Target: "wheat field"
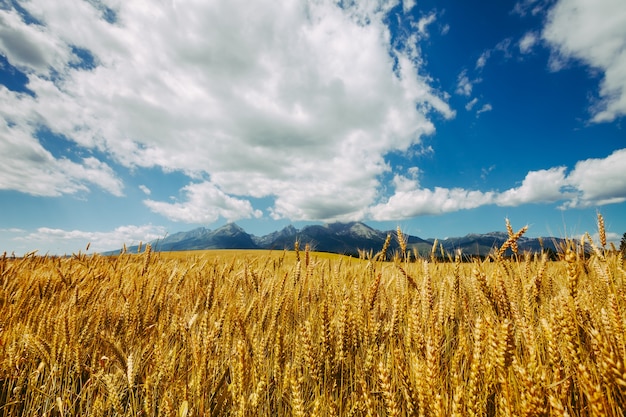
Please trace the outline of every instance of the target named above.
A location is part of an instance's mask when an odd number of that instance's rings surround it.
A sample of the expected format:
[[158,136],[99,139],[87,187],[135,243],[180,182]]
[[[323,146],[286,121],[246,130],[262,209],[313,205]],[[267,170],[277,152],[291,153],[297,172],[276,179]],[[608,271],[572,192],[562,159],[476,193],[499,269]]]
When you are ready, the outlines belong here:
[[601,221],[599,246],[588,237],[567,243],[558,262],[549,262],[546,256],[517,253],[516,242],[526,229],[514,233],[508,222],[509,240],[487,260],[461,263],[459,255],[444,262],[434,256],[419,257],[407,250],[401,230],[389,238],[399,240],[401,251],[387,254],[387,245],[368,260],[324,255],[306,249],[280,252],[238,252],[170,254],[152,252],[149,246],[140,253],[109,257],[79,253],[69,257],[28,256],[0,258],[0,416],[385,416],[623,416],[626,408],[626,274],[620,253],[607,248]]

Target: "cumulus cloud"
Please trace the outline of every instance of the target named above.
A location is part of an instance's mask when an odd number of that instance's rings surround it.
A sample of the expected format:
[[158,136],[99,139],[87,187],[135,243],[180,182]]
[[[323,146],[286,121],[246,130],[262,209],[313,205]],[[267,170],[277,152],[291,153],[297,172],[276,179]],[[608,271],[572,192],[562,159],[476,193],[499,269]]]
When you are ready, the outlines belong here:
[[[393,151],[405,152],[420,144],[422,136],[434,133],[431,112],[454,118],[445,96],[431,87],[415,42],[393,43],[384,19],[398,1],[356,2],[340,6],[334,1],[262,1],[195,2],[182,6],[175,2],[163,2],[156,7],[140,2],[89,2],[32,0],[21,5],[40,25],[28,24],[16,9],[0,10],[2,31],[0,53],[27,75],[34,97],[2,89],[4,130],[0,145],[10,149],[10,136],[20,135],[22,145],[10,155],[18,163],[3,168],[3,174],[17,175],[23,168],[34,170],[32,178],[40,176],[34,167],[44,160],[54,187],[21,182],[22,191],[58,195],[65,186],[68,193],[86,189],[95,184],[120,196],[122,185],[103,159],[65,160],[53,157],[38,141],[35,126],[42,126],[74,143],[77,149],[95,152],[127,168],[158,167],[167,172],[182,171],[195,182],[181,190],[188,200],[174,203],[145,200],[150,208],[171,218],[191,222],[213,220],[215,215],[255,216],[247,197],[274,197],[273,216],[297,219],[325,219],[356,218],[376,199],[380,176],[389,169],[384,156]],[[85,68],[76,52],[78,48],[93,57],[93,68]],[[320,201],[335,201],[334,207],[320,209]],[[415,2],[404,1],[403,8],[409,12]],[[339,204],[337,196],[351,196]]]
[[420,188],[418,182],[404,177],[396,177],[394,181],[396,188],[395,193],[386,202],[373,206],[370,210],[370,217],[375,220],[400,220],[422,215],[434,215],[479,207],[493,202],[494,192],[471,191],[460,188],[451,188],[435,187],[434,189]]
[[495,200],[498,205],[509,206],[516,206],[528,203],[565,201],[559,208],[583,208],[599,206],[626,201],[626,148],[615,151],[605,158],[591,158],[577,162],[572,170],[568,173],[566,167],[556,167],[544,170],[532,171],[527,174],[520,187],[510,189],[499,194]]
[[[0,190],[15,190],[37,196],[59,196],[65,194],[73,194],[90,191],[87,184],[98,186],[116,196],[123,196],[123,183],[110,166],[93,157],[82,158],[77,162],[64,158],[57,159],[34,138],[34,128],[30,126],[21,127],[14,124],[9,124],[6,119],[0,122],[0,153],[2,162],[0,166]],[[4,106],[0,112],[9,116],[9,122],[15,110],[19,110],[21,104],[19,99],[14,107]],[[7,89],[0,86],[0,101],[7,102],[2,100],[9,97]],[[23,94],[21,99],[26,99]]]
[[[431,87],[432,78],[425,73],[419,43],[437,16],[430,13],[417,22],[404,16],[419,32],[400,42],[394,40],[385,22],[401,0],[345,2],[340,6],[334,0],[194,2],[183,7],[172,1],[150,7],[141,2],[56,0],[31,0],[21,5],[38,23],[33,24],[12,7],[0,9],[0,53],[28,78],[28,95],[0,87],[0,188],[44,196],[84,193],[95,186],[121,197],[125,186],[113,167],[139,168],[152,167],[185,173],[190,179],[177,201],[144,200],[150,209],[172,220],[197,223],[261,216],[249,199],[266,197],[274,201],[268,212],[271,217],[298,220],[329,220],[380,219],[461,210],[487,204],[511,205],[562,201],[564,209],[624,201],[623,150],[603,159],[580,161],[569,174],[562,166],[528,173],[519,186],[502,192],[442,188],[422,189],[415,176],[395,176],[393,196],[385,197],[380,179],[392,170],[385,157],[392,151],[407,155],[423,146],[422,137],[434,133],[432,114],[455,117],[445,95]],[[603,0],[597,9],[610,10],[603,14],[583,2],[561,0],[550,10],[540,41],[552,47],[554,63],[576,58],[604,72],[600,93],[601,101],[594,109],[594,121],[609,121],[626,113],[625,36],[624,12],[618,0]],[[467,70],[458,75],[456,92],[468,99],[466,110],[491,111],[490,103],[479,107],[471,92],[480,78],[472,79]],[[74,155],[54,155],[38,137],[42,128],[73,143]],[[497,52],[509,57],[512,41],[508,38],[482,53],[475,64],[478,73]],[[547,7],[544,1],[525,0],[517,4],[518,13],[533,13]],[[529,52],[540,38],[529,32],[517,43],[522,53]],[[415,7],[415,1],[403,0],[401,9],[408,13]],[[555,181],[548,185],[538,177],[549,177]]]
[[626,201],[626,149],[621,149],[614,152],[606,158],[593,158],[581,161],[576,164],[573,170],[568,176],[568,182],[577,192],[574,198],[564,204],[563,208],[587,207],[621,202]]
[[592,122],[609,122],[626,114],[626,9],[622,0],[600,0],[593,2],[578,0],[560,0],[549,10],[546,23],[541,35],[551,48],[552,55],[550,64],[553,70],[559,70],[568,60],[577,59],[602,72],[604,76],[601,82],[599,94],[600,102],[593,104],[592,111]]
[[19,242],[27,242],[35,247],[39,244],[43,244],[50,248],[58,248],[52,250],[56,253],[62,253],[67,248],[80,248],[75,250],[69,249],[72,251],[84,250],[87,244],[90,243],[90,252],[97,252],[122,248],[123,244],[130,245],[162,238],[167,234],[165,228],[159,226],[147,225],[138,226],[134,225],[127,225],[118,227],[110,231],[96,231],[68,230],[42,227],[33,232],[27,233],[14,239]]
[[490,205],[495,205],[508,207],[529,204],[562,202],[560,209],[591,207],[626,201],[626,149],[621,149],[604,158],[579,161],[569,174],[564,166],[529,172],[519,186],[500,192],[437,187],[433,189],[421,188],[417,179],[396,175],[393,182],[395,189],[394,194],[382,202],[371,207],[368,215],[375,220],[399,220],[427,214],[433,215]]
[[184,187],[183,190],[187,201],[170,203],[151,200],[144,200],[144,203],[153,211],[161,214],[173,221],[180,221],[192,223],[212,223],[221,217],[230,220],[234,220],[242,218],[257,217],[261,217],[261,212],[253,209],[251,203],[246,200],[237,199],[226,194],[216,186],[210,182],[194,183]]
[[6,10],[0,9],[0,49],[14,66],[41,75],[49,75],[52,68],[61,67],[70,60],[70,47],[55,37],[51,37],[47,34],[45,29],[37,25],[25,25],[17,12],[13,10]]
[[505,206],[517,206],[528,203],[547,202],[554,202],[563,199],[562,189],[568,184],[565,175],[566,167],[557,167],[546,170],[532,171],[527,174],[520,187],[510,189],[499,194],[495,200],[498,205]]

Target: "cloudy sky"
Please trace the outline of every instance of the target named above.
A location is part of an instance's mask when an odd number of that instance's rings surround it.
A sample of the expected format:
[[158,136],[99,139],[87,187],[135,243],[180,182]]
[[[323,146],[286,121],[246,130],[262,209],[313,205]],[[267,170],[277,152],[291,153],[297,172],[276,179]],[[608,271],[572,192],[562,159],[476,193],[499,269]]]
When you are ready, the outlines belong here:
[[90,241],[92,251],[113,249],[200,226],[215,228],[232,221],[259,236],[289,225],[359,220],[381,229],[401,227],[409,234],[441,238],[503,229],[508,216],[516,229],[528,223],[530,236],[570,236],[594,230],[597,211],[604,215],[611,239],[626,233],[626,15],[623,0],[541,0],[462,2],[447,0],[145,0],[0,0],[0,251],[66,253],[82,251]]

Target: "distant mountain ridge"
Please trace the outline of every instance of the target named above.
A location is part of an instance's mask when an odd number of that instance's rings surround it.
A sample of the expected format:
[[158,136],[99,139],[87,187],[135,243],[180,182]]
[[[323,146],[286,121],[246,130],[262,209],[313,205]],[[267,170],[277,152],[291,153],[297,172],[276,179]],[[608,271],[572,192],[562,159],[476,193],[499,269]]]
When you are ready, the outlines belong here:
[[[388,234],[392,235],[389,250],[389,254],[399,249],[399,244],[396,238],[396,231],[380,231],[360,222],[351,222],[306,226],[298,230],[292,225],[260,237],[249,234],[235,223],[229,223],[215,230],[201,227],[184,232],[178,232],[160,239],[149,242],[154,250],[163,252],[176,251],[219,249],[293,249],[297,240],[303,250],[308,243],[314,251],[338,253],[357,256],[362,251],[375,253],[381,250]],[[453,254],[458,251],[465,255],[477,256],[486,256],[495,248],[500,246],[509,238],[506,232],[491,232],[483,234],[471,234],[461,237],[456,237],[439,240],[437,245],[443,247],[444,251]],[[564,240],[550,237],[538,238],[522,237],[517,242],[520,252],[529,251],[535,253],[545,250],[556,252],[558,247]],[[423,239],[417,236],[405,235],[408,249],[417,251],[422,255],[430,253],[435,239]],[[138,251],[138,245],[126,249],[132,253]],[[118,254],[120,250],[106,252],[107,255]]]

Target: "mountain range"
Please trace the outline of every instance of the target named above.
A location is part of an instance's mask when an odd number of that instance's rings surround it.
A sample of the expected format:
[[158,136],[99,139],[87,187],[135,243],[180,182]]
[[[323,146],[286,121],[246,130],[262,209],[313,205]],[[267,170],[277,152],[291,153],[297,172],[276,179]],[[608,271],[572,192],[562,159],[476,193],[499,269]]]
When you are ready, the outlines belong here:
[[[388,253],[392,253],[400,248],[395,231],[380,231],[360,222],[311,225],[298,229],[290,225],[278,231],[260,237],[249,234],[235,223],[229,223],[215,230],[201,227],[185,232],[179,232],[151,242],[154,251],[179,251],[217,249],[273,249],[277,250],[292,249],[297,240],[302,250],[308,243],[312,250],[358,256],[359,251],[375,253],[381,250],[388,234],[392,235]],[[501,246],[508,238],[507,232],[492,232],[484,234],[469,234],[465,236],[438,240],[438,256],[442,247],[447,254],[453,254],[459,249],[463,255],[474,256],[486,256],[495,248]],[[517,242],[520,251],[539,252],[543,250],[555,253],[563,243],[562,239],[549,237],[543,238],[528,238],[522,236]],[[416,236],[404,235],[409,250],[418,252],[422,255],[430,254],[435,238],[423,239]],[[137,252],[138,246],[126,248],[129,253]],[[120,253],[118,251],[109,251],[108,255]]]

